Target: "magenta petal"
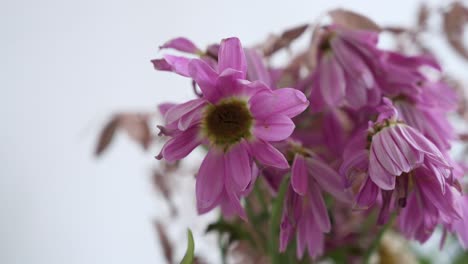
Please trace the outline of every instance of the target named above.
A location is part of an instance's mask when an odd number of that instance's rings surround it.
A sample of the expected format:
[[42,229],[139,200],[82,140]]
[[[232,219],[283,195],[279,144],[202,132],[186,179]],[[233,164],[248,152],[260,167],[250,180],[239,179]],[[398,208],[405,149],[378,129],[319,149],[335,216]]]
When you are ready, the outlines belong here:
[[297,243],[296,254],[298,259],[302,259],[305,250],[307,245],[307,225],[310,224],[305,221],[305,218],[301,218],[298,223],[297,226],[297,232],[296,230],[297,236]]
[[292,187],[296,193],[300,195],[304,195],[307,191],[308,187],[308,178],[307,169],[304,158],[302,155],[296,154],[294,160],[292,167],[291,176],[291,183]]
[[371,148],[369,160],[369,175],[373,182],[381,188],[381,189],[386,190],[393,190],[395,187],[395,183],[396,177],[387,172],[382,166],[378,160],[376,156],[376,153],[374,152],[372,146]]
[[312,215],[316,224],[318,225],[319,229],[323,232],[329,232],[331,229],[331,225],[327,209],[320,190],[317,185],[313,184],[309,185],[310,190],[307,194],[309,197],[309,201],[311,209],[313,213]]
[[361,207],[368,208],[372,206],[375,202],[377,198],[379,191],[378,187],[373,182],[370,178],[367,178],[367,179],[364,185],[360,191],[356,199],[357,204]]
[[194,43],[186,38],[182,37],[178,37],[167,42],[160,47],[162,49],[171,48],[180,51],[195,54],[199,53],[200,51],[195,45]]
[[272,79],[263,61],[263,59],[259,52],[255,49],[251,48],[245,48],[244,51],[246,56],[248,68],[247,73],[247,79],[250,81],[260,81],[264,83],[268,86],[272,86]]
[[219,92],[216,88],[216,82],[218,75],[207,63],[202,60],[197,59],[193,59],[188,66],[188,71],[191,77],[193,78],[200,88],[202,92],[204,97],[211,102],[213,102],[217,100],[219,96]]
[[320,73],[319,84],[322,96],[326,103],[331,106],[339,104],[343,98],[345,94],[345,86],[346,82],[343,70],[333,55],[331,53],[323,55],[320,64]]
[[306,227],[307,231],[307,247],[309,255],[312,259],[314,259],[319,256],[323,254],[324,248],[324,233],[315,226],[310,224]]
[[237,144],[225,153],[225,163],[226,177],[230,177],[235,186],[229,186],[235,189],[229,190],[232,192],[238,193],[237,192],[245,190],[251,181],[252,179],[252,169],[250,165],[250,158],[248,152],[243,144]]
[[352,198],[350,194],[345,188],[345,180],[333,169],[325,163],[319,160],[311,158],[306,159],[308,171],[309,175],[314,178],[321,188],[339,200],[346,203],[350,203]]
[[265,120],[256,120],[253,132],[255,136],[266,141],[279,141],[283,140],[287,138],[291,135],[294,130],[295,126],[291,119],[289,117],[282,115],[276,115],[269,118]]
[[[393,160],[392,158],[387,152],[384,147],[385,143],[389,143],[387,142],[383,142],[382,136],[382,132],[386,133],[384,128],[383,130],[372,137],[371,149],[372,150],[370,151],[375,153],[377,159],[385,170],[390,174],[395,176],[399,176],[401,174],[401,170]],[[393,149],[397,146],[392,146]]]
[[272,115],[277,115],[279,114],[287,116],[291,118],[296,116],[304,111],[308,107],[309,103],[307,99],[304,94],[300,91],[296,89],[290,88],[281,88],[271,92],[267,92],[259,93],[253,96],[249,102],[251,109],[252,114],[257,118],[266,118]]
[[223,72],[226,69],[233,69],[242,72],[242,79],[246,79],[245,78],[247,71],[247,65],[245,55],[241,44],[238,38],[227,38],[222,41],[220,47],[218,54],[218,59],[219,73]]
[[282,153],[270,144],[262,140],[258,140],[252,143],[249,143],[249,148],[252,155],[257,160],[264,165],[268,166],[277,167],[275,168],[285,169],[289,168],[289,164]]
[[158,105],[158,110],[162,116],[165,116],[166,112],[171,108],[177,105],[178,104],[170,103],[162,103]]
[[213,208],[218,204],[221,194],[223,190],[225,178],[225,166],[223,153],[220,153],[212,149],[208,153],[202,163],[198,174],[196,178],[196,188],[197,206],[199,213],[203,213],[207,212]]
[[169,55],[164,55],[164,58],[167,63],[171,66],[173,72],[174,72],[183,76],[188,77],[189,77],[189,71],[188,66],[192,59],[184,57]]
[[168,161],[172,162],[173,161],[179,160],[185,157],[195,148],[203,142],[199,136],[199,127],[192,127],[184,132],[175,136],[168,141],[164,146],[160,154],[157,158],[163,158]]
[[[415,164],[409,164],[405,157],[409,154],[402,153],[402,151],[393,139],[390,132],[391,128],[381,130],[379,133],[383,147],[387,154],[398,169],[394,174],[397,175],[401,174],[403,172],[407,173],[415,167]],[[412,152],[411,148],[408,150]]]
[[165,120],[166,124],[170,124],[176,121],[177,121],[185,115],[189,114],[193,111],[194,111],[206,103],[206,101],[202,98],[197,98],[199,99],[194,99],[189,101],[185,103],[175,105],[167,110],[165,114]]

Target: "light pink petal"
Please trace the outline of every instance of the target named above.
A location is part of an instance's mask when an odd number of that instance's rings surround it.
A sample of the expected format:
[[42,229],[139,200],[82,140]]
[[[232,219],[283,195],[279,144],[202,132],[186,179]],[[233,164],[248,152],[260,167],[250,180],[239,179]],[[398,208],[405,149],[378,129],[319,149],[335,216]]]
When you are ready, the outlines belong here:
[[252,169],[250,165],[251,160],[247,151],[243,144],[237,144],[226,152],[225,155],[226,177],[229,177],[236,186],[226,186],[226,188],[230,187],[234,189],[228,191],[236,193],[245,190],[250,183],[252,179]]
[[230,38],[224,39],[221,43],[218,54],[218,59],[219,71],[220,73],[229,68],[232,69],[237,70],[243,73],[242,79],[246,79],[245,78],[247,71],[247,65],[245,55],[241,44],[238,38]]
[[165,114],[165,120],[166,124],[170,124],[178,120],[185,115],[189,114],[193,111],[195,111],[205,104],[207,102],[202,98],[197,98],[199,99],[194,99],[187,102],[186,103],[178,104],[168,109]]
[[401,170],[399,168],[388,154],[385,149],[384,147],[384,143],[382,137],[382,135],[379,131],[377,134],[372,137],[371,150],[371,152],[375,153],[377,159],[385,170],[390,174],[395,175],[393,176],[398,176],[401,174]]
[[416,193],[412,193],[407,199],[407,203],[406,207],[401,210],[399,217],[399,227],[403,234],[409,238],[414,238],[415,234],[417,230],[423,223],[424,211],[422,210],[422,206],[418,200],[418,197]]
[[377,159],[376,154],[373,150],[373,148],[371,148],[369,160],[369,175],[373,182],[382,189],[385,190],[393,190],[395,187],[395,183],[396,177],[385,170]]
[[256,120],[254,125],[253,134],[257,137],[266,141],[280,141],[286,139],[291,135],[294,130],[295,126],[292,120],[288,117],[284,115],[276,115],[264,120]]
[[161,152],[157,157],[159,159],[163,158],[168,161],[171,162],[182,159],[188,155],[196,147],[201,144],[202,140],[199,134],[199,127],[192,127],[184,132],[179,134],[168,141],[164,146]]
[[[381,130],[379,133],[383,147],[387,154],[393,162],[398,169],[398,175],[404,172],[408,173],[411,170],[416,167],[415,164],[409,164],[405,157],[410,154],[405,153],[401,152],[409,149],[400,149],[398,144],[393,140],[390,130],[394,129],[392,127]],[[412,152],[412,148],[408,150]],[[404,141],[402,138],[399,139]]]
[[220,95],[218,90],[216,86],[216,82],[218,75],[205,61],[197,59],[193,59],[188,66],[188,70],[189,74],[199,86],[204,96],[208,101],[213,102],[217,100]]
[[262,140],[258,140],[249,144],[249,148],[250,152],[254,158],[264,165],[268,166],[277,167],[275,168],[285,169],[289,168],[289,164],[282,153],[270,144]]
[[303,112],[307,108],[309,104],[308,100],[302,92],[296,89],[290,88],[282,88],[270,92],[258,93],[251,98],[249,102],[251,111],[253,115],[257,118],[266,118],[270,116],[279,114],[287,116],[291,118],[296,116]]
[[240,202],[239,196],[236,194],[225,190],[222,194],[221,205],[221,207],[223,215],[226,219],[230,219],[237,215],[242,219],[248,222],[246,213]]
[[460,202],[461,202],[463,210],[463,218],[460,220],[454,221],[453,226],[453,228],[457,235],[460,243],[465,250],[468,250],[468,196],[466,195],[465,195]]
[[[189,71],[188,66],[192,59],[184,57],[169,55],[167,55],[167,54],[163,56],[165,61],[167,62],[167,64],[171,66],[171,71],[186,77],[189,77]],[[155,65],[153,61],[153,63],[156,68],[156,63]]]
[[407,163],[410,166],[418,167],[419,165],[423,163],[424,158],[423,154],[412,147],[409,144],[405,138],[401,136],[397,128],[389,130],[394,143],[396,143]]
[[292,187],[296,193],[300,195],[304,195],[307,191],[308,187],[308,177],[306,164],[303,156],[296,153],[292,167],[291,176],[291,183]]
[[316,184],[310,184],[310,190],[307,194],[309,201],[309,206],[313,213],[312,214],[314,221],[322,232],[329,232],[331,229],[331,225],[327,209],[320,190]]
[[177,105],[178,104],[170,103],[162,103],[158,105],[158,110],[162,116],[165,116],[166,112],[171,108]]
[[202,108],[206,105],[201,105],[196,109],[182,116],[179,120],[177,126],[178,124],[178,128],[181,132],[186,130],[193,125],[201,122],[202,117],[203,113]]
[[244,50],[246,57],[248,67],[247,74],[247,79],[251,81],[260,81],[264,83],[268,86],[272,85],[272,79],[263,61],[263,59],[259,52],[257,50],[249,48],[244,49]]
[[302,259],[303,256],[307,245],[307,226],[309,223],[305,221],[305,218],[301,218],[298,223],[297,226],[296,234],[297,238],[297,243],[296,254],[298,259]]
[[320,75],[319,84],[322,96],[325,101],[328,105],[332,106],[336,105],[340,103],[344,97],[345,93],[345,86],[346,82],[343,70],[340,65],[336,60],[332,53],[327,53],[322,56],[319,66]]
[[218,204],[223,190],[225,179],[225,165],[223,153],[217,152],[217,150],[211,149],[208,153],[202,163],[198,174],[196,178],[196,186],[197,208],[199,213],[204,213],[209,211],[213,208]]
[[200,53],[200,50],[196,47],[194,43],[188,39],[183,37],[178,37],[167,42],[161,46],[160,47],[161,49],[165,49],[170,48],[183,52],[191,53],[194,54]]
[[309,175],[314,178],[321,188],[333,196],[337,199],[345,203],[350,203],[352,199],[351,195],[345,188],[345,179],[341,176],[333,169],[325,163],[317,159],[311,158],[307,158],[306,161]]

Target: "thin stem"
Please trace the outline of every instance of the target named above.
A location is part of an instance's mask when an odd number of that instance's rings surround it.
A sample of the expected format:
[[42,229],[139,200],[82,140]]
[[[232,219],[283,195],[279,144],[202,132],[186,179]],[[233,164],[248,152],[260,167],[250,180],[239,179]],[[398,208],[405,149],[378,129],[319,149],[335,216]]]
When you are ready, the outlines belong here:
[[289,175],[288,177],[284,177],[277,194],[276,198],[273,200],[272,207],[271,219],[269,228],[270,232],[269,250],[270,260],[272,264],[277,264],[281,263],[279,255],[279,249],[278,245],[279,235],[279,229],[283,209],[284,199],[289,183]]

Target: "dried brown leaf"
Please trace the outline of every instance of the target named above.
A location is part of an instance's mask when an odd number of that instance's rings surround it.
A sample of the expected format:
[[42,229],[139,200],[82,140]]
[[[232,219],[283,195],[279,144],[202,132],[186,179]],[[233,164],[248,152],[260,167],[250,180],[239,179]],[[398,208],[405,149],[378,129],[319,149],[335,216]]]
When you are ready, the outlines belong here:
[[97,145],[96,144],[95,155],[97,156],[101,155],[104,150],[108,147],[112,140],[117,129],[119,121],[117,117],[114,117],[106,124],[100,134]]
[[156,220],[155,222],[154,220],[154,226],[157,232],[164,254],[165,257],[167,261],[167,263],[174,263],[173,260],[173,249],[166,232],[166,228],[164,227],[162,223]]
[[131,138],[141,145],[144,149],[148,148],[152,140],[151,131],[148,122],[148,115],[144,114],[134,113],[123,113],[114,115],[108,123],[104,127],[99,137],[97,145],[95,151],[95,155],[98,156],[102,154],[108,147],[112,141],[116,132],[119,130],[125,131]]
[[417,23],[419,30],[425,30],[427,27],[428,20],[430,15],[430,10],[427,4],[426,3],[422,3],[419,8],[417,18]]
[[376,31],[381,31],[380,27],[373,21],[369,18],[363,15],[347,10],[339,8],[331,11],[328,13],[334,23],[350,29],[356,29]]
[[271,40],[266,42],[263,48],[263,52],[266,57],[270,56],[279,50],[289,46],[292,42],[298,38],[307,30],[309,26],[308,24],[304,24],[287,30],[282,33],[281,36],[277,37],[273,37]]
[[465,27],[468,22],[468,9],[459,2],[457,2],[452,5],[448,11],[444,13],[443,25],[445,34],[447,40],[455,51],[466,59],[468,60],[468,48],[464,40],[464,31]]

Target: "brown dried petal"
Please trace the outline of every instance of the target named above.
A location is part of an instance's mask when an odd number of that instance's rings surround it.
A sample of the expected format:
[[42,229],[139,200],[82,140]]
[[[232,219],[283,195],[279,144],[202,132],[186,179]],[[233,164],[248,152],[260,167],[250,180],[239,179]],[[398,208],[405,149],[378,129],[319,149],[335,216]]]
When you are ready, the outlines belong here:
[[328,13],[334,23],[350,29],[356,29],[376,31],[380,32],[381,30],[379,26],[373,21],[369,18],[355,12],[343,9],[342,8],[333,10]]
[[294,40],[298,38],[306,31],[309,26],[308,24],[304,24],[287,30],[282,33],[280,37],[274,37],[272,41],[267,41],[263,49],[263,52],[265,56],[270,56],[277,51],[281,49],[289,46]]
[[443,24],[446,37],[448,41],[452,47],[457,53],[463,57],[468,60],[468,49],[465,44],[463,40],[464,30],[466,23],[468,23],[468,9],[458,2],[455,2],[451,7],[444,15],[444,19]]
[[97,156],[101,155],[104,150],[108,147],[112,140],[117,129],[118,125],[119,122],[117,117],[113,117],[105,126],[100,134],[97,145],[95,151],[95,155]]
[[426,3],[422,3],[419,8],[418,13],[418,17],[417,24],[419,29],[421,30],[425,30],[427,27],[428,20],[429,18],[430,12],[429,8]]

